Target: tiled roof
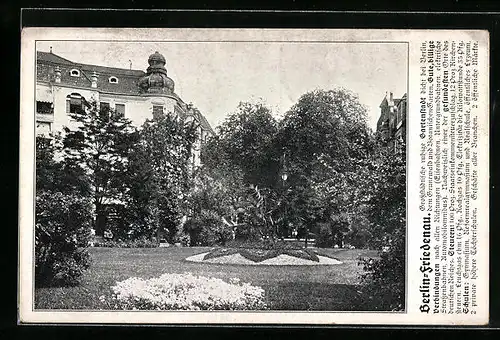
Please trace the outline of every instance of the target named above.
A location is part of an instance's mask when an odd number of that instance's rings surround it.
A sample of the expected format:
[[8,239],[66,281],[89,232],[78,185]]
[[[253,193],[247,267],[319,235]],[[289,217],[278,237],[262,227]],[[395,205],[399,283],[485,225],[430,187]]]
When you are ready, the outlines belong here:
[[[140,94],[140,90],[137,85],[138,79],[146,74],[143,71],[93,65],[75,63],[52,53],[37,51],[37,62],[38,66],[37,73],[37,79],[44,81],[53,81],[55,76],[53,67],[46,67],[50,64],[59,66],[61,73],[61,84],[64,84],[83,87],[91,87],[91,75],[95,72],[99,75],[97,83],[97,88],[104,92],[136,95]],[[82,74],[78,77],[72,77],[69,73],[71,69],[78,69]],[[118,78],[118,83],[115,84],[108,81],[111,76]]]
[[[59,66],[61,73],[61,84],[74,86],[91,88],[91,77],[95,71],[99,76],[97,82],[97,89],[103,92],[121,94],[140,95],[141,93],[138,84],[139,79],[147,74],[141,70],[125,69],[85,64],[76,63],[52,53],[37,51],[37,81],[53,82],[55,78],[55,66]],[[203,129],[214,133],[212,128],[204,116],[196,109],[196,114]],[[80,72],[80,77],[75,77],[70,75],[71,69],[78,69]],[[110,83],[108,79],[112,76],[118,77],[118,83]],[[181,107],[185,105],[181,98],[175,93],[172,95],[181,103]]]
[[54,63],[67,65],[71,65],[75,64],[75,63],[59,56],[55,54],[39,51],[37,51],[37,62],[42,61]]
[[37,51],[37,61],[42,61],[58,64],[69,65],[73,65],[85,71],[95,71],[98,73],[108,73],[118,75],[125,75],[139,77],[145,75],[145,72],[141,70],[126,69],[110,67],[96,65],[76,63],[59,56],[55,54],[41,51]]

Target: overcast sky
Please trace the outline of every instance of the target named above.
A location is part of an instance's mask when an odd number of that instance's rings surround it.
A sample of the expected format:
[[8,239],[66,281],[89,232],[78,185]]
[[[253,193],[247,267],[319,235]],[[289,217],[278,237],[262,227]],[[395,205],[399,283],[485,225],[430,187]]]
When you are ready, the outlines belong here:
[[407,90],[407,45],[402,43],[315,43],[247,42],[153,42],[149,43],[131,42],[60,42],[38,41],[36,50],[48,52],[51,45],[53,53],[75,62],[122,68],[129,68],[132,61],[132,69],[146,70],[148,56],[158,50],[166,57],[168,75],[175,81],[175,92],[187,103],[192,102],[206,117],[213,127],[221,123],[228,114],[234,111],[240,101],[262,101],[268,105],[278,118],[296,103],[301,95],[317,88],[326,90],[338,87],[344,87],[358,94],[361,103],[367,107],[369,125],[374,130],[380,111],[379,106],[386,92],[393,92],[395,98],[400,98]]

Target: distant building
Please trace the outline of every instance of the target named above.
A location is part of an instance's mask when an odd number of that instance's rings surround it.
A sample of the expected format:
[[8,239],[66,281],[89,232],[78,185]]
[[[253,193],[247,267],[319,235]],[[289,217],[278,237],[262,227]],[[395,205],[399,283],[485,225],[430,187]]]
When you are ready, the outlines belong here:
[[380,105],[381,113],[377,123],[377,134],[382,140],[386,142],[388,147],[394,148],[394,150],[397,150],[399,146],[406,138],[406,126],[407,104],[407,94],[405,94],[399,99],[393,97],[393,93],[391,92],[384,97]]
[[36,70],[36,134],[46,134],[57,131],[62,131],[64,126],[74,127],[74,123],[69,114],[83,109],[90,100],[94,100],[105,106],[116,110],[132,121],[134,125],[139,126],[147,119],[152,117],[155,112],[169,112],[177,114],[181,119],[192,120],[198,122],[198,141],[194,148],[192,159],[193,165],[199,165],[199,155],[201,143],[206,141],[207,137],[215,133],[204,116],[195,108],[185,103],[174,91],[175,83],[167,74],[165,57],[156,51],[148,57],[148,66],[146,71],[76,63],[50,52],[37,51]]

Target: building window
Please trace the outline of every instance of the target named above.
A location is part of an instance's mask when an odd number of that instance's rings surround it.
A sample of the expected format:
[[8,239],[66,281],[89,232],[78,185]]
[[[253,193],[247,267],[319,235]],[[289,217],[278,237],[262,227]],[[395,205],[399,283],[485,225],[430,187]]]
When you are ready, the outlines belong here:
[[115,104],[115,109],[116,113],[120,114],[121,116],[125,116],[125,104]]
[[73,69],[70,71],[70,75],[74,77],[79,77],[80,75],[80,71],[77,69]]
[[51,130],[51,123],[45,122],[37,122],[36,125],[36,129],[37,135],[46,135],[50,134]]
[[103,112],[108,112],[110,109],[110,103],[106,102],[100,102],[100,110]]
[[153,105],[153,116],[154,116],[158,114],[162,114],[163,112],[163,106],[161,105]]
[[113,84],[117,84],[118,82],[118,78],[114,76],[110,76],[112,77],[109,77],[108,82],[109,80],[109,83]]
[[82,113],[84,112],[84,108],[88,105],[84,97],[76,93],[67,96],[66,103],[66,112],[69,113]]
[[52,108],[52,104],[48,102],[44,102],[38,101],[36,103],[36,113],[43,114],[52,114],[53,112]]

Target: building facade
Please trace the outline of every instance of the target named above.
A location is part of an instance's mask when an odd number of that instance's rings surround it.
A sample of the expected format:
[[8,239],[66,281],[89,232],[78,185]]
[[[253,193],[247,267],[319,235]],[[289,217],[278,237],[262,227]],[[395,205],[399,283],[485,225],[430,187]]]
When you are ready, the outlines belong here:
[[145,72],[141,70],[125,69],[86,64],[76,63],[50,52],[37,51],[36,70],[36,133],[46,135],[52,132],[63,131],[64,126],[75,128],[76,124],[71,118],[70,114],[82,110],[89,101],[95,100],[101,105],[116,110],[132,121],[135,126],[141,125],[156,112],[174,113],[183,120],[197,122],[199,139],[194,148],[192,161],[194,165],[199,165],[201,144],[214,133],[209,123],[199,110],[184,102],[175,92],[175,83],[168,75],[165,67],[166,61],[163,55],[157,52],[150,55],[147,61],[149,65]]
[[377,134],[382,140],[386,142],[388,147],[392,148],[396,151],[399,147],[406,139],[406,126],[407,104],[407,96],[406,92],[401,98],[394,98],[393,93],[391,92],[385,95],[380,105],[381,113],[377,123]]

